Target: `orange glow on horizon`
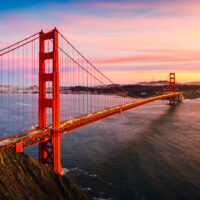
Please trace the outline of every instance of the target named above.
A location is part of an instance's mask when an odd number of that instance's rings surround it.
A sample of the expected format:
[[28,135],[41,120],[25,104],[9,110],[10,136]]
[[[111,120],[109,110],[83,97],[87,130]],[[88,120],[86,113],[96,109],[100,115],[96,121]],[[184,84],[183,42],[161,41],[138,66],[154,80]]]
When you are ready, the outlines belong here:
[[[120,72],[122,71],[118,71],[114,72],[113,71],[109,72],[103,72],[108,76],[109,76],[115,83],[117,79],[117,83],[124,84],[134,84],[139,82],[148,81],[153,81],[167,80],[169,76],[170,70],[168,74],[168,72],[157,72],[155,73],[142,71],[136,72],[128,71]],[[179,83],[193,82],[195,81],[200,82],[200,71],[198,72],[190,72],[192,73],[184,72],[176,72],[176,81]]]

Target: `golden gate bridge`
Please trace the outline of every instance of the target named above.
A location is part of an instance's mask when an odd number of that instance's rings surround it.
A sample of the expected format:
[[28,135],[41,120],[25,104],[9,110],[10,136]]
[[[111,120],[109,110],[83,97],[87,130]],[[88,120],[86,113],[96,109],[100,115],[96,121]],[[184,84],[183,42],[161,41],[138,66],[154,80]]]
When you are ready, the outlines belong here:
[[170,105],[176,105],[177,100],[181,100],[182,93],[176,91],[175,73],[169,73],[169,86],[168,91],[146,98],[139,97],[110,80],[107,76],[100,71],[84,56],[83,56],[56,28],[46,33],[42,31],[0,50],[0,90],[1,94],[0,101],[0,117],[1,115],[0,123],[0,150],[4,150],[10,148],[17,152],[34,145],[39,144],[39,161],[45,165],[51,167],[56,173],[61,173],[60,149],[61,135],[108,117],[151,102],[162,99],[169,99]]

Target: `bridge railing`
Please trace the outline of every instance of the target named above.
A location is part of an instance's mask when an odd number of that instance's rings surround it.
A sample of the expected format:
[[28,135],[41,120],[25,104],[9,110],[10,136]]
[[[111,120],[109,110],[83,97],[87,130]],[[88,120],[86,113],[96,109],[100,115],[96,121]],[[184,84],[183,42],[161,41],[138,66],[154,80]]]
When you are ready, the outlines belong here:
[[[35,130],[38,126],[39,73],[39,68],[40,64],[39,55],[41,43],[40,43],[42,36],[44,41],[44,52],[48,54],[49,58],[45,58],[45,73],[47,73],[44,78],[49,80],[45,81],[46,89],[46,99],[52,99],[52,78],[50,78],[53,68],[53,62],[50,55],[53,51],[53,39],[49,36],[55,29],[47,33],[37,33],[14,44],[0,50],[0,134],[0,138],[4,138],[31,130]],[[58,31],[58,56],[60,111],[60,121],[66,121],[71,119],[116,106],[125,104],[136,100],[137,96],[125,90],[118,84],[116,84],[108,78],[105,74],[100,71],[74,46]],[[48,126],[52,124],[52,108],[47,106],[46,119],[46,125]],[[174,98],[171,98],[171,101],[175,102]],[[175,82],[172,87],[175,88]]]
[[[39,40],[41,36],[37,33],[5,48],[0,50],[0,133],[0,138],[4,138],[31,130],[35,130],[38,126],[38,108],[39,76]],[[61,121],[65,121],[75,117],[89,114],[96,111],[133,101],[131,94],[125,91],[118,85],[113,82],[102,73],[79,52],[60,32],[58,36],[59,56],[59,72],[60,79],[59,83],[60,87],[60,117]],[[51,99],[52,95],[52,83],[49,81],[46,82],[46,90],[47,98]],[[45,52],[51,52],[53,47],[52,39],[45,40]],[[52,61],[47,59],[45,62],[46,68],[46,73],[52,73]],[[47,108],[47,126],[52,123],[52,112],[51,108]]]

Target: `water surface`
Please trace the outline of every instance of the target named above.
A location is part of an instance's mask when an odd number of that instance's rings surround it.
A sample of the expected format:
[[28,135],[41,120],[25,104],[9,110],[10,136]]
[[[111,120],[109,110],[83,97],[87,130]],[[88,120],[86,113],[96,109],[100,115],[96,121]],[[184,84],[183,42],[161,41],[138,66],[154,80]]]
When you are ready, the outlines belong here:
[[[200,199],[200,125],[199,117],[200,115],[200,99],[194,100],[186,100],[181,104],[175,107],[170,107],[165,100],[153,102],[117,115],[111,117],[71,132],[62,136],[61,148],[62,152],[61,156],[63,171],[68,176],[92,198],[97,199],[130,200],[138,199],[153,200],[190,199],[194,200]],[[37,158],[37,146],[24,150],[31,155]],[[5,117],[4,132],[6,132],[6,119]],[[27,120],[30,117],[27,111]]]

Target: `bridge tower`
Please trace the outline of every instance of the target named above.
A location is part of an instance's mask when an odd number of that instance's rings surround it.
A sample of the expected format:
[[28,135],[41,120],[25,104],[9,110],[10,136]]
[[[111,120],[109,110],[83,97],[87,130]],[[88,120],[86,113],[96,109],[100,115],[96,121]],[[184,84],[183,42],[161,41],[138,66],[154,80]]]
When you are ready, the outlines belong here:
[[[60,110],[59,87],[59,66],[58,57],[58,32],[56,28],[52,31],[45,34],[42,30],[40,33],[40,37],[39,41],[40,45],[39,60],[39,112],[38,110],[39,118],[39,128],[41,129],[46,127],[46,108],[52,108],[52,126],[53,126],[51,139],[45,141],[39,144],[39,162],[47,166],[51,166],[54,171],[61,174],[60,150],[61,134],[59,131],[60,125]],[[52,84],[52,99],[47,99],[46,94],[46,82],[51,80]],[[52,52],[45,52],[45,40],[52,40],[53,44],[53,48]],[[52,73],[46,73],[45,68],[45,60],[51,60],[52,66]]]
[[[169,76],[169,92],[171,93],[175,93],[176,91],[176,82],[174,81],[176,81],[175,77],[175,73],[173,72],[174,73],[170,73]],[[170,98],[170,105],[176,105],[176,96],[175,95],[171,97]]]

